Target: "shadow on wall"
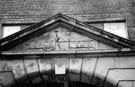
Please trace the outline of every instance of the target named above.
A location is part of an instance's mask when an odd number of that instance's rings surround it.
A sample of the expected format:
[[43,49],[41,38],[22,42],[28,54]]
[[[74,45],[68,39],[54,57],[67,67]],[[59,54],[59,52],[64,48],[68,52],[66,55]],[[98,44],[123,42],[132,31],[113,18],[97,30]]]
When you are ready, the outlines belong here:
[[[34,72],[36,73],[32,73],[24,76],[18,79],[16,79],[16,83],[13,83],[11,86],[11,84],[7,87],[46,87],[44,86],[51,87],[64,87],[66,86],[64,85],[67,84],[68,86],[65,87],[67,87],[99,87],[99,84],[103,83],[102,84],[101,86],[100,84],[100,87],[116,87],[109,81],[105,81],[98,77],[94,77],[94,78],[91,83],[90,81],[89,83],[82,80],[84,79],[80,80],[82,81],[77,81],[70,79],[70,75],[69,74],[63,75],[56,75],[51,72],[47,74],[46,73],[42,73],[42,74],[38,72]],[[83,73],[82,75],[85,76],[87,79],[91,76],[86,75],[88,74]],[[77,73],[72,73],[72,78],[74,78],[75,77],[76,79],[76,74]],[[81,76],[80,76],[81,78],[83,77]],[[65,83],[66,81],[67,83]]]

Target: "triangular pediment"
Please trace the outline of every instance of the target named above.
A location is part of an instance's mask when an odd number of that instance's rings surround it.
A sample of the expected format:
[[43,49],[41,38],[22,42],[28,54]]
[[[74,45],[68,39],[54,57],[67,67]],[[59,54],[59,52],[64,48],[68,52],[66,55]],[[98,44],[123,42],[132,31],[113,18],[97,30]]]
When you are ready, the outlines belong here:
[[44,51],[61,50],[66,50],[89,49],[101,49],[120,48],[133,48],[135,44],[133,41],[120,37],[105,31],[92,26],[74,19],[62,14],[58,14],[50,18],[35,24],[21,31],[7,37],[0,40],[1,46],[1,50],[6,51],[10,50],[14,48],[17,48],[24,51],[29,51],[35,50],[33,51],[40,50]]

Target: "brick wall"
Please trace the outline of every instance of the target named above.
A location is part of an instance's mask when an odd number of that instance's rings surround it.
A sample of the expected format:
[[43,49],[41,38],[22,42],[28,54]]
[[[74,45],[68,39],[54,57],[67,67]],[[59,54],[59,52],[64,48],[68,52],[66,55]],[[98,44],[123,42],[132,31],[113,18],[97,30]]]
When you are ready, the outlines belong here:
[[[62,13],[77,19],[83,21],[87,22],[92,21],[97,21],[116,20],[126,20],[127,22],[128,30],[129,28],[130,32],[135,32],[133,29],[134,27],[135,20],[134,15],[135,11],[133,7],[135,6],[134,4],[135,2],[134,0],[0,0],[0,22],[3,23],[33,23],[38,22],[45,19],[58,13]],[[135,40],[134,36],[129,36],[134,40]],[[134,35],[133,33],[132,35]]]

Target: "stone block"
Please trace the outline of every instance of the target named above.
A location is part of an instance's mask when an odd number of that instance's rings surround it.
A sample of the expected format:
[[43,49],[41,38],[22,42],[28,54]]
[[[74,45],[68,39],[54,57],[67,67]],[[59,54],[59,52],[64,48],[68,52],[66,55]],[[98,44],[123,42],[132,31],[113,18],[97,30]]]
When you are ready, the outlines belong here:
[[104,29],[104,25],[103,24],[105,23],[89,23],[87,24],[91,25],[95,27],[103,30]]
[[120,81],[118,85],[118,87],[134,87],[132,81]]
[[80,74],[82,66],[82,59],[80,58],[81,59],[78,58],[76,59],[70,59],[69,66],[69,80],[72,81],[80,81]]
[[55,69],[55,74],[58,75],[60,74],[61,76],[61,74],[66,75],[66,58],[56,58],[54,59]]
[[135,81],[133,81],[132,84],[133,86],[131,87],[135,87]]
[[135,63],[134,60],[135,62],[135,57],[115,57],[115,68],[135,68]]
[[81,81],[87,83],[91,83],[91,82],[93,78],[92,78],[95,67],[95,63],[96,65],[97,58],[84,58],[82,61],[82,68]]
[[60,41],[62,42],[57,42],[56,45],[56,50],[62,50],[62,51],[66,50],[70,50],[69,46],[69,42]]
[[6,71],[12,71],[16,79],[18,79],[26,75],[26,73],[23,62],[22,60],[7,60],[7,64],[5,72]]
[[69,41],[69,34],[70,32],[69,31],[65,32],[60,31],[59,33],[59,31],[55,31],[56,37],[55,38],[59,40],[57,40],[58,42],[63,41]]
[[89,41],[90,39],[86,36],[85,35],[74,32],[70,32],[70,41]]
[[7,66],[7,64],[5,60],[0,60],[0,71],[4,71],[6,66]]
[[129,34],[129,39],[133,40],[134,42],[135,40],[135,27],[130,27],[128,28]]
[[23,44],[23,50],[28,51],[51,51],[55,50],[55,37],[56,37],[54,32],[50,32],[46,33],[40,36],[28,41]]
[[47,59],[40,59],[38,60],[40,73],[41,73],[44,80],[50,80],[52,76],[51,77],[52,73],[52,59],[51,59],[45,58]]
[[13,75],[12,71],[4,71],[6,72],[2,71],[0,73],[0,83],[5,87],[9,87],[13,84],[16,84],[14,79],[14,75]]
[[54,32],[69,32],[71,31],[63,27],[59,27],[51,31]]
[[98,42],[98,48],[101,49],[116,49],[108,45]]
[[93,84],[95,84],[99,86],[101,86],[106,76],[108,71],[110,68],[114,68],[114,58],[112,57],[108,58],[100,58],[97,60],[96,69],[95,67],[95,72],[93,80]]
[[135,80],[135,69],[115,69],[113,70],[109,70],[106,81],[112,82],[114,85],[115,87],[116,85],[118,82],[118,81],[123,80]]
[[26,65],[27,74],[31,75],[35,73],[39,72],[37,60],[35,59],[25,59],[24,61],[25,67]]
[[24,62],[26,67],[27,73],[29,77],[29,79],[33,84],[37,84],[37,83],[42,81],[40,75],[40,73],[37,60],[35,59],[28,59],[24,60]]

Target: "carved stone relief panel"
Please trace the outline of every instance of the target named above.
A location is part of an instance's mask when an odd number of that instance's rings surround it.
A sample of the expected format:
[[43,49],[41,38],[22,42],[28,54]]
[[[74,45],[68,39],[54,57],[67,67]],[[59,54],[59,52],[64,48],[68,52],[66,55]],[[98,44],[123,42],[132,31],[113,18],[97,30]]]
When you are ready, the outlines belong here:
[[69,47],[72,49],[98,49],[98,46],[97,41],[96,41],[92,39],[87,37],[88,36],[83,35],[73,32],[70,33],[70,38]]
[[27,51],[38,51],[36,50],[41,51],[48,51],[55,50],[55,33],[53,32],[49,33],[51,32],[47,33],[46,33],[38,37],[28,41],[29,42],[25,42],[23,45],[24,50]]
[[23,43],[22,48],[23,51],[52,51],[63,50],[61,51],[66,50],[85,50],[94,49],[98,49],[98,43],[97,41],[90,38],[82,34],[77,33],[61,27],[59,27],[55,29],[40,36],[32,39],[28,41]]

